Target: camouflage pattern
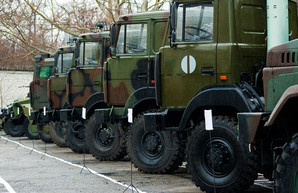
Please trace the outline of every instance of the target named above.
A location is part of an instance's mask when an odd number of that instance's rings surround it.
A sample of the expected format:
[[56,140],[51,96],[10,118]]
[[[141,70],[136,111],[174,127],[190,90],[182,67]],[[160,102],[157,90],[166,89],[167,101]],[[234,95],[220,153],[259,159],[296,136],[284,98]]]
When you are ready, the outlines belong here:
[[[88,99],[91,95],[97,92],[102,92],[103,90],[102,84],[103,80],[102,73],[103,67],[102,67],[108,56],[109,40],[109,32],[104,32],[83,34],[78,37],[77,44],[77,60],[78,64],[77,64],[76,68],[71,69],[67,76],[67,83],[66,87],[68,103],[71,107],[83,107]],[[84,45],[85,47],[85,53],[84,50]]]
[[68,47],[63,47],[59,48],[55,55],[55,64],[53,70],[53,76],[51,76],[48,80],[48,98],[50,103],[50,107],[53,109],[60,109],[64,107],[67,102],[66,85],[66,75],[67,73],[70,69],[71,68],[75,67],[75,46],[66,46]]
[[34,71],[33,80],[30,84],[30,100],[31,106],[34,110],[38,110],[43,108],[44,107],[49,108],[50,106],[48,99],[47,92],[47,82],[48,78],[52,75],[52,71],[54,63],[54,58],[47,54],[43,54],[35,57],[35,66]]
[[12,105],[13,115],[12,117],[13,119],[18,118],[23,114],[27,116],[25,117],[29,117],[29,111],[32,112],[32,109],[30,105],[30,98],[24,98],[26,99],[16,100],[14,101]]
[[[29,116],[33,110],[30,105],[30,98],[20,99],[15,100],[10,108],[10,112],[7,118],[12,119],[12,121],[5,126],[10,127],[5,129],[14,130],[12,131],[17,132],[17,130],[20,130],[23,134],[23,132],[30,138],[34,136],[38,136],[38,133],[36,124],[33,124],[33,120],[29,120]],[[30,133],[30,135],[26,134]]]
[[[124,106],[131,95],[137,90],[143,87],[154,86],[154,64],[155,54],[158,50],[166,36],[167,21],[169,13],[164,11],[160,11],[158,12],[152,12],[137,14],[120,16],[118,21],[116,24],[116,33],[117,45],[115,45],[116,49],[116,57],[109,58],[105,64],[104,69],[105,73],[104,86],[104,92],[105,102],[110,106]],[[124,38],[123,37],[125,28],[127,29],[126,34],[126,43],[123,42]]]
[[266,68],[263,69],[263,75],[265,106],[266,111],[273,111],[277,103],[286,89],[293,85],[298,84],[298,39],[292,41],[273,48],[268,52],[267,59],[267,63]]

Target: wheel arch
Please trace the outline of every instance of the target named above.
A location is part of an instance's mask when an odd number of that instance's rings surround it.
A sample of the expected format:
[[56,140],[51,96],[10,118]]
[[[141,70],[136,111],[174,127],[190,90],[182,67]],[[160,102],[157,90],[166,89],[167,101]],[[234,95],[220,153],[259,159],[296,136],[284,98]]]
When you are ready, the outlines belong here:
[[[292,120],[297,120],[293,117],[295,116],[295,111],[296,113],[298,112],[297,107],[298,109],[298,85],[294,85],[294,86],[289,87],[283,94],[275,106],[268,120],[265,124],[265,126],[275,126],[278,121],[275,120],[281,120],[284,118]],[[293,122],[289,124],[291,124],[296,123],[297,126],[297,123],[296,121]],[[297,131],[297,127],[296,128],[296,133]]]
[[127,114],[128,108],[132,108],[134,117],[138,115],[140,113],[148,109],[157,108],[158,106],[156,105],[155,88],[153,87],[144,87],[135,91],[129,98],[126,103],[124,111],[124,114]]
[[[298,123],[296,115],[297,115],[298,111],[298,93],[292,92],[293,90],[291,91],[286,93],[286,91],[284,94],[278,102],[271,114],[268,120],[265,124],[265,126],[269,126],[273,128],[273,134],[277,137],[281,137],[282,135],[284,139],[288,139],[293,135],[298,132]],[[298,84],[295,89],[298,91]]]
[[187,106],[182,116],[181,121],[179,126],[179,130],[183,130],[190,122],[190,120],[194,120],[201,121],[204,117],[204,110],[210,109],[213,111],[213,115],[228,115],[237,118],[237,112],[251,112],[256,111],[258,105],[259,105],[257,100],[252,102],[249,97],[250,95],[244,93],[242,88],[238,85],[219,85],[217,86],[209,87],[202,90],[195,96]]
[[91,117],[95,110],[95,109],[99,108],[103,108],[108,106],[107,105],[104,101],[104,93],[102,92],[97,92],[93,94],[89,97],[84,106],[85,109],[86,107],[86,117],[87,119]]

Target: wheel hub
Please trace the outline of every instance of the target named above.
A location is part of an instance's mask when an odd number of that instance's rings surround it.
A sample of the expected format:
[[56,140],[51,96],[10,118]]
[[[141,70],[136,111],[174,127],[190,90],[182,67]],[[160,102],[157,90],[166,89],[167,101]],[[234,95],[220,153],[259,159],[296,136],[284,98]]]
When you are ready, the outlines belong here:
[[223,175],[229,173],[233,168],[235,162],[234,160],[234,156],[233,151],[229,144],[222,140],[215,140],[211,142],[213,143],[208,143],[208,144],[205,150],[206,156],[205,164],[209,172],[213,173],[213,167],[214,169],[214,173],[219,175]]
[[143,146],[145,150],[146,153],[152,156],[155,156],[159,154],[162,148],[162,145],[161,140],[158,134],[154,132],[146,133],[143,139]]
[[111,137],[111,131],[109,129],[105,128],[101,130],[100,129],[99,137],[102,143],[105,144],[106,144],[110,141]]
[[106,127],[103,127],[102,125],[97,129],[96,134],[96,141],[99,146],[102,147],[108,148],[112,146],[114,141],[114,136],[113,138],[114,133],[113,130],[112,125],[110,125]]

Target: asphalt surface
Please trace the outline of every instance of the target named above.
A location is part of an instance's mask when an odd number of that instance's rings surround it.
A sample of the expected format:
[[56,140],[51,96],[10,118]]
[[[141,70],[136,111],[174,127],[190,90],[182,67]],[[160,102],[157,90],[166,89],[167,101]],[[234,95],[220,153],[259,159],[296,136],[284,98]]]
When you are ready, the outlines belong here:
[[[152,192],[165,193],[184,192],[188,193],[201,192],[191,181],[191,176],[188,175],[185,168],[181,167],[178,171],[170,175],[145,174],[132,167],[128,160],[109,162],[101,162],[92,157],[90,154],[78,154],[74,153],[68,148],[62,148],[58,147],[54,144],[46,144],[39,140],[32,141],[25,137],[15,138],[8,136],[4,133],[0,131],[0,193],[35,193],[42,193],[61,192],[65,193],[82,192],[96,192],[103,193],[107,192],[111,193],[116,192]],[[267,180],[259,176],[254,185],[244,193],[268,193],[272,192],[273,182]]]

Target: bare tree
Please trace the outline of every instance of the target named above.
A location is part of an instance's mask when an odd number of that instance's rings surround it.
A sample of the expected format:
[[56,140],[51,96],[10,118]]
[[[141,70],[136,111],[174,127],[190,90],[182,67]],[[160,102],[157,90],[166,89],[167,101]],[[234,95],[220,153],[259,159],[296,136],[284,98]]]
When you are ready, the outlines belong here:
[[95,28],[98,21],[104,21],[109,24],[117,21],[118,17],[123,14],[149,11],[152,10],[158,10],[169,0],[88,0],[70,0],[61,4],[61,1],[53,0],[0,0],[1,5],[0,10],[0,42],[3,46],[0,49],[0,68],[13,69],[19,67],[22,69],[32,69],[25,66],[31,66],[33,63],[34,56],[42,52],[52,54],[56,51],[57,47],[63,45],[64,32],[76,36],[82,33],[90,32],[90,29]]

